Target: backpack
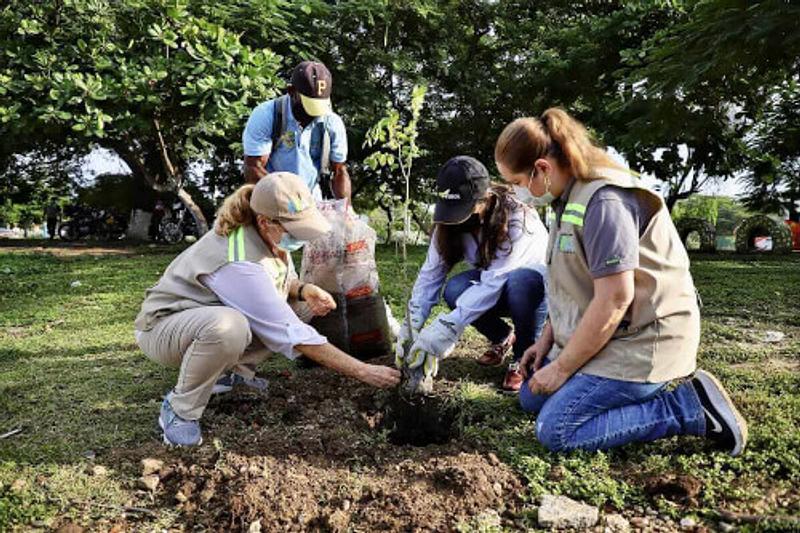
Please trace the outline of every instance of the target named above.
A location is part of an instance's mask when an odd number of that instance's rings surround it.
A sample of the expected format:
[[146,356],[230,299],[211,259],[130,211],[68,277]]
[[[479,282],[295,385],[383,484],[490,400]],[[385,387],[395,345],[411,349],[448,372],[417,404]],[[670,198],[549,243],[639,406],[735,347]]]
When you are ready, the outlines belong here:
[[[327,118],[318,123],[315,127],[312,137],[321,137],[321,152],[319,170],[319,183],[324,199],[333,199],[330,169],[330,136]],[[287,116],[289,112],[290,99],[288,95],[283,95],[277,99],[273,109],[272,146],[275,150],[287,128]]]

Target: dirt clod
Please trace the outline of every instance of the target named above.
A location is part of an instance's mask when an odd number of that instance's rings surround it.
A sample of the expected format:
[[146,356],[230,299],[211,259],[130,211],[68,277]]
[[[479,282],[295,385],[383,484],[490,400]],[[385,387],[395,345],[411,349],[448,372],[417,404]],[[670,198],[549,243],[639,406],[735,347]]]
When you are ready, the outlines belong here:
[[145,475],[139,478],[138,483],[140,487],[149,491],[154,492],[157,488],[160,482],[158,475],[152,474],[148,474],[150,475]]
[[163,465],[163,461],[157,459],[151,458],[146,458],[141,460],[142,476],[148,476],[146,475],[156,474],[162,469]]

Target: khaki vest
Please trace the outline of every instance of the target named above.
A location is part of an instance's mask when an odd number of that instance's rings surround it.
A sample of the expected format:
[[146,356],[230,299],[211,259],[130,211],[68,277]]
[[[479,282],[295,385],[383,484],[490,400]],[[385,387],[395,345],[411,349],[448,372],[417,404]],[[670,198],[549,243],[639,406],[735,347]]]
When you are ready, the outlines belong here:
[[685,376],[694,371],[700,335],[700,323],[696,292],[690,272],[688,255],[661,198],[643,187],[638,179],[626,172],[612,169],[599,169],[599,178],[586,181],[576,180],[571,190],[561,220],[551,222],[548,250],[548,282],[549,312],[555,340],[549,359],[555,359],[571,337],[594,295],[593,282],[585,255],[583,241],[583,218],[590,199],[602,186],[611,185],[633,190],[652,206],[655,213],[639,241],[639,266],[634,273],[635,292],[634,299],[620,326],[611,339],[580,371],[587,374],[628,381],[658,383]]
[[140,331],[148,331],[161,317],[185,310],[199,307],[223,305],[216,295],[199,281],[200,276],[212,273],[227,263],[237,261],[249,261],[259,264],[268,274],[280,294],[286,299],[291,280],[295,277],[291,256],[288,256],[288,265],[272,254],[253,226],[240,227],[228,236],[222,236],[213,231],[206,233],[203,237],[173,260],[155,286],[147,290],[140,312],[135,321],[135,328]]

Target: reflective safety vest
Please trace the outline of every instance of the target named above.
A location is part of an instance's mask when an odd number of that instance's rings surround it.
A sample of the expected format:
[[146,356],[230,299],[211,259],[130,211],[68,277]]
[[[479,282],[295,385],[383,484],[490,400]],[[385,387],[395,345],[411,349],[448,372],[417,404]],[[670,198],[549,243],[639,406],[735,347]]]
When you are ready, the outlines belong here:
[[290,284],[296,276],[291,256],[287,254],[287,263],[273,255],[253,226],[247,226],[238,228],[227,236],[218,235],[215,231],[209,231],[204,236],[174,259],[155,286],[148,289],[140,312],[135,321],[135,328],[140,331],[146,331],[152,328],[161,317],[192,308],[208,306],[223,305],[214,293],[200,282],[199,278],[205,274],[211,274],[229,262],[248,261],[259,264],[266,272],[283,298],[287,298]]
[[596,171],[597,179],[575,181],[571,189],[562,216],[551,223],[547,256],[548,266],[548,304],[555,342],[548,359],[556,359],[573,334],[594,296],[594,287],[584,248],[584,218],[589,201],[600,188],[610,185],[633,190],[655,212],[639,241],[639,266],[634,272],[634,299],[612,339],[579,371],[587,374],[628,381],[658,383],[685,376],[694,372],[700,333],[700,322],[696,291],[689,269],[689,258],[662,199],[644,187],[638,178],[625,171],[604,168]]

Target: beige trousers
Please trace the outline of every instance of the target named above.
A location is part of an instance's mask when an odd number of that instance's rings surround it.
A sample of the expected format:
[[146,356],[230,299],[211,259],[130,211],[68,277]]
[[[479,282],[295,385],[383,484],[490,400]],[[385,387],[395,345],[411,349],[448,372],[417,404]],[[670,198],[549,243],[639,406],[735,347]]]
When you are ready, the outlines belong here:
[[163,365],[180,368],[178,379],[169,402],[173,409],[181,418],[194,421],[201,417],[210,397],[213,386],[222,373],[229,370],[246,377],[254,377],[256,365],[265,359],[270,353],[259,340],[254,341],[248,321],[243,314],[236,310],[225,306],[209,306],[182,311],[160,319],[151,330],[139,333],[137,341],[143,352],[151,359]]

